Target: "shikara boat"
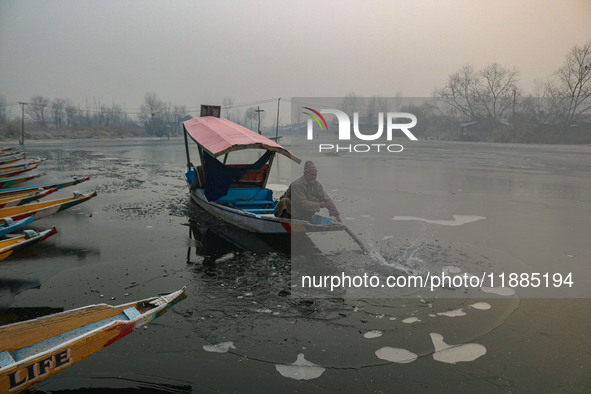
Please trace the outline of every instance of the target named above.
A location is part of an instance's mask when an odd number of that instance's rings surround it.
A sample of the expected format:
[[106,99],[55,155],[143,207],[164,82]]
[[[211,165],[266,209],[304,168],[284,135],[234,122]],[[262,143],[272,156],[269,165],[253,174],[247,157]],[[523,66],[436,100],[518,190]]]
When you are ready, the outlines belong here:
[[39,318],[0,327],[0,392],[20,391],[38,382],[59,372],[108,346],[137,329],[149,323],[160,316],[178,302],[186,298],[186,287],[164,296],[150,298],[117,306],[112,306],[104,304],[92,305]]
[[[193,118],[183,123],[187,163],[185,175],[192,199],[205,210],[231,224],[246,230],[257,233],[276,234],[299,232],[316,232],[345,230],[344,226],[331,218],[315,215],[310,221],[274,217],[273,211],[277,201],[273,199],[272,190],[266,188],[271,166],[277,152],[299,164],[301,160],[278,144],[263,136],[226,119],[209,116]],[[225,164],[229,153],[246,149],[257,149],[265,154],[253,164]],[[197,144],[201,165],[195,167],[190,159],[188,138]],[[219,156],[224,156],[223,162],[218,160]]]
[[74,177],[73,180],[56,182],[45,184],[28,186],[24,186],[15,188],[4,189],[0,189],[0,198],[15,194],[42,189],[49,189],[54,188],[61,189],[69,186],[76,185],[80,183],[84,182],[90,179],[89,177],[80,178]]
[[50,215],[57,213],[86,201],[96,196],[96,192],[85,194],[75,192],[73,197],[59,199],[27,204],[20,206],[5,208],[0,209],[0,217],[11,218],[14,220],[19,220],[27,217],[32,216],[37,220]]
[[10,177],[24,173],[35,169],[38,167],[38,163],[30,163],[32,164],[27,164],[23,166],[10,168],[5,170],[0,170],[0,178],[3,178]]
[[7,196],[0,195],[0,208],[4,208],[23,205],[31,202],[36,201],[48,195],[57,191],[57,188],[53,188],[49,189],[45,189],[33,190],[24,192],[17,194],[11,194]]
[[52,227],[52,228],[41,232],[37,232],[33,230],[25,230],[23,235],[16,236],[0,240],[0,261],[4,260],[16,251],[36,243],[40,242],[57,233],[56,227]]
[[21,160],[13,162],[6,163],[4,164],[0,164],[0,171],[12,170],[17,169],[21,167],[25,167],[33,164],[37,164],[41,162],[47,160],[44,158],[34,158],[36,159]]
[[44,173],[39,173],[41,174],[30,175],[20,176],[14,177],[0,178],[0,188],[5,188],[18,184],[37,178],[42,176],[46,174]]
[[14,162],[25,158],[25,153],[23,152],[14,152],[16,153],[12,153],[0,156],[0,164],[2,164]]
[[0,237],[18,230],[28,224],[32,223],[35,219],[31,216],[20,220],[15,221],[10,218],[4,218],[0,219]]

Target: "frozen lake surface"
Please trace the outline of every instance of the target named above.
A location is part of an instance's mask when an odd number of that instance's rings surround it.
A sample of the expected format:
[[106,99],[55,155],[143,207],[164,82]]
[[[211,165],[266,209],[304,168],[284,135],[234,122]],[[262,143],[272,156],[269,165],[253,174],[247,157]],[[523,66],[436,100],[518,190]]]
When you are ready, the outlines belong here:
[[[189,297],[152,324],[34,387],[32,392],[49,392],[139,388],[151,392],[499,392],[585,392],[591,390],[591,342],[588,333],[591,328],[591,254],[588,243],[591,232],[591,146],[552,146],[419,141],[392,155],[320,155],[295,138],[288,147],[305,160],[313,160],[320,171],[318,179],[336,203],[346,223],[371,249],[365,256],[346,233],[328,233],[299,238],[258,237],[229,227],[204,213],[189,200],[183,177],[185,157],[182,139],[143,140],[35,142],[26,145],[30,155],[48,158],[39,167],[43,183],[75,176],[90,176],[92,180],[54,194],[51,199],[69,195],[75,190],[98,193],[97,197],[79,206],[33,223],[36,230],[57,226],[58,234],[0,264],[0,300],[4,321],[99,303],[119,304],[187,287]],[[304,289],[299,283],[302,274],[332,275],[343,273],[352,276],[373,275],[377,277],[419,275],[493,275],[497,282],[482,287],[450,286],[437,289],[372,287],[324,289]],[[301,170],[282,158],[276,161],[269,183],[278,196]],[[548,285],[533,287],[518,277],[515,288],[500,288],[500,275],[537,273],[549,273]],[[574,284],[557,286],[552,275],[570,273]]]

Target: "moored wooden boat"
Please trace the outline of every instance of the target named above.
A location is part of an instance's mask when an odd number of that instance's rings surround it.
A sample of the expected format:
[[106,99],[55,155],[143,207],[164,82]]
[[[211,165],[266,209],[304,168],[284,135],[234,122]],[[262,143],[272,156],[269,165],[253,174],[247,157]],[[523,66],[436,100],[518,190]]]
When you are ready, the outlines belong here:
[[38,167],[38,163],[33,163],[31,164],[27,164],[23,166],[10,168],[5,170],[0,170],[0,178],[4,178],[13,176],[21,174],[35,169]]
[[30,245],[40,242],[57,233],[56,227],[40,232],[37,232],[33,230],[25,230],[24,234],[5,239],[0,240],[0,261],[5,259],[15,252]]
[[50,215],[57,213],[86,201],[96,196],[96,192],[85,194],[75,192],[73,197],[59,199],[27,204],[21,206],[5,208],[0,209],[0,217],[9,217],[15,220],[17,220],[32,216],[37,220]]
[[56,192],[59,189],[55,188],[45,189],[27,191],[17,194],[11,194],[7,196],[0,196],[0,208],[10,207],[23,205],[40,199],[47,196],[52,193]]
[[37,164],[41,162],[47,160],[44,158],[38,158],[38,157],[34,159],[23,160],[2,164],[0,166],[0,171],[3,171],[15,169],[22,167],[25,167],[33,164]]
[[[185,175],[192,199],[205,210],[229,223],[246,230],[259,233],[274,234],[301,232],[343,231],[346,227],[331,218],[315,215],[309,221],[303,220],[279,218],[274,216],[273,210],[278,201],[273,200],[272,190],[265,188],[272,163],[276,153],[281,154],[300,164],[300,159],[278,144],[265,137],[228,120],[210,116],[191,119],[183,123],[187,161]],[[253,164],[237,164],[226,165],[226,157],[222,163],[216,158],[243,149],[259,149],[266,153]],[[189,137],[197,144],[201,165],[195,167],[190,159],[188,139]]]
[[18,230],[28,224],[32,223],[35,219],[31,216],[20,220],[15,221],[10,218],[0,218],[0,237]]
[[74,177],[73,180],[66,181],[62,181],[39,185],[23,186],[14,188],[4,189],[0,189],[0,198],[5,196],[12,195],[34,190],[55,188],[60,189],[78,184],[86,181],[90,179],[89,177],[80,178]]
[[186,298],[186,287],[164,296],[150,298],[117,306],[112,306],[104,304],[92,305],[31,320],[12,324],[0,327],[0,392],[22,390],[74,364],[106,347],[157,318],[177,303]]
[[42,176],[46,174],[44,173],[39,173],[41,174],[29,175],[12,177],[4,178],[0,178],[0,188],[5,188],[31,180]]
[[0,163],[4,164],[14,162],[25,158],[25,153],[23,152],[14,152],[16,153],[11,153],[6,155],[0,156]]

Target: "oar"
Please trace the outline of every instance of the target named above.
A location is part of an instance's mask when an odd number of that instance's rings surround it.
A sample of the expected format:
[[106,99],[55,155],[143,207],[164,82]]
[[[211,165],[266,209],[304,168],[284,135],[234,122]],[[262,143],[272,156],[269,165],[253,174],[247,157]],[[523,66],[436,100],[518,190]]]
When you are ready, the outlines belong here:
[[365,245],[352,230],[347,227],[346,225],[342,224],[345,230],[351,237],[360,247],[362,250],[364,254],[368,254],[369,252],[368,248]]

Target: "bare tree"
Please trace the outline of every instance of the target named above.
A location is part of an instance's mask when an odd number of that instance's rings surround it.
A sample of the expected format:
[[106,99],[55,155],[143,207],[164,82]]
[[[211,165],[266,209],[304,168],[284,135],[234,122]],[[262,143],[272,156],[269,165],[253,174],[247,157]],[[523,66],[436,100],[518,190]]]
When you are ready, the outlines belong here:
[[366,106],[363,97],[359,96],[356,92],[348,92],[343,99],[341,106],[342,111],[348,114],[352,114],[355,112],[362,113],[366,113],[365,108]]
[[56,129],[61,128],[64,122],[66,103],[66,99],[55,98],[50,104],[50,108],[51,116],[55,125]]
[[253,130],[255,129],[254,125],[255,125],[258,119],[258,116],[255,108],[253,107],[249,107],[246,111],[245,113],[244,120],[245,123],[249,129]]
[[5,124],[8,120],[8,111],[7,109],[8,107],[6,99],[3,95],[0,95],[0,124]]
[[66,126],[72,126],[78,122],[80,117],[82,113],[80,109],[76,108],[72,103],[70,99],[66,99],[65,110],[65,116]]
[[166,105],[163,101],[159,99],[156,93],[146,93],[145,100],[140,109],[140,119],[144,124],[147,134],[152,135],[163,135],[165,127],[164,122],[164,117],[166,110]]
[[175,105],[172,109],[172,116],[173,128],[174,134],[181,134],[182,130],[182,126],[181,123],[183,119],[187,116],[187,109],[185,105],[179,106],[180,105]]
[[442,113],[451,118],[459,119],[463,117],[465,120],[470,119],[475,119],[479,116],[478,103],[477,105],[478,96],[477,92],[480,82],[478,74],[474,71],[472,65],[465,65],[458,71],[450,75],[447,84],[442,88],[435,90],[435,96],[437,101],[443,104]]
[[485,112],[488,118],[498,122],[508,116],[508,110],[515,105],[518,90],[516,84],[519,71],[515,68],[510,69],[501,66],[497,63],[492,63],[485,67],[480,73],[482,80],[482,85],[476,91],[482,108]]
[[561,115],[562,120],[565,125],[571,125],[576,123],[581,114],[591,109],[591,41],[582,46],[575,45],[567,55],[563,66],[556,71],[555,76],[556,79],[554,83],[549,85],[550,95],[555,98],[559,98]]
[[230,110],[234,104],[234,100],[233,98],[225,97],[222,102],[222,106],[226,113],[226,119],[231,120],[230,115]]
[[44,127],[46,126],[45,111],[49,103],[49,99],[45,97],[39,96],[35,96],[31,98],[29,103],[26,107],[26,112],[34,121],[38,123]]
[[515,103],[519,91],[516,85],[518,73],[516,68],[508,69],[496,63],[492,63],[480,71],[475,71],[471,65],[464,65],[460,70],[450,75],[447,84],[434,92],[441,111],[446,117],[459,121],[479,121],[496,126],[509,116],[509,111]]

